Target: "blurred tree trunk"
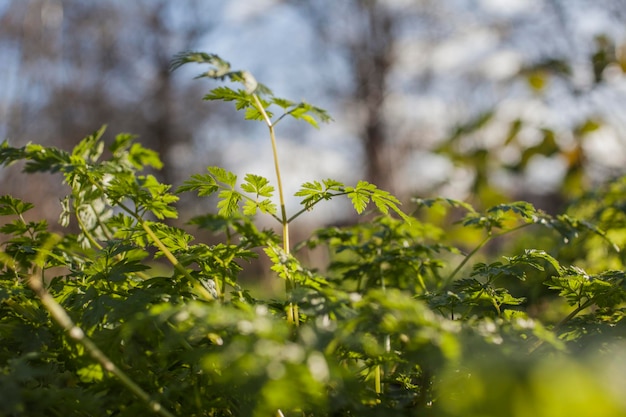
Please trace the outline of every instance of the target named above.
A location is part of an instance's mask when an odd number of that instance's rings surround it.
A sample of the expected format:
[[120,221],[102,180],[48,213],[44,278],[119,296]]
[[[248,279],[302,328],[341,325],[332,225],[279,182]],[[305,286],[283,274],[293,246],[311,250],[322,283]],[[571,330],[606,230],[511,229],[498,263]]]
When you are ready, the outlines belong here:
[[[147,21],[149,29],[155,34],[152,44],[155,52],[154,63],[155,76],[150,98],[152,105],[149,109],[150,113],[147,118],[145,128],[146,140],[150,141],[150,147],[160,154],[165,163],[161,171],[161,178],[167,183],[171,184],[175,182],[176,176],[173,171],[174,165],[167,162],[175,156],[170,154],[175,140],[184,141],[188,140],[189,132],[176,131],[176,120],[172,117],[175,113],[173,106],[174,99],[172,74],[168,67],[172,56],[171,48],[167,48],[168,53],[162,48],[174,34],[170,33],[165,21],[164,3],[160,3],[150,12]],[[181,133],[185,136],[180,137]]]
[[385,101],[387,77],[391,67],[394,38],[392,32],[393,22],[391,17],[384,8],[378,7],[376,2],[357,2],[364,24],[361,29],[362,33],[349,46],[350,61],[353,62],[356,85],[353,93],[358,103],[365,108],[361,136],[365,153],[366,179],[384,189],[392,191],[393,181],[393,167],[388,158],[387,147],[388,142],[386,125],[383,110]]
[[384,108],[387,91],[387,79],[393,63],[393,53],[395,40],[394,31],[395,18],[387,7],[376,0],[350,0],[338,4],[321,1],[314,4],[310,2],[295,2],[307,9],[307,15],[311,20],[321,39],[325,41],[321,48],[327,48],[331,45],[342,48],[346,61],[350,65],[351,77],[346,83],[351,83],[352,87],[344,99],[356,110],[359,127],[359,136],[362,144],[364,158],[363,162],[365,179],[386,190],[393,191],[393,162],[389,159],[388,144],[388,128],[384,114]]

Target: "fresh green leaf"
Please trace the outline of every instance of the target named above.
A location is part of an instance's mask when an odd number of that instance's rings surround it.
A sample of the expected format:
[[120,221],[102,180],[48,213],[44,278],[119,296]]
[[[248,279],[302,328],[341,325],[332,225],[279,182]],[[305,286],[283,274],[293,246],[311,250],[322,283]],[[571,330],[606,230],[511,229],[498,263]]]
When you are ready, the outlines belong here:
[[32,209],[34,206],[32,203],[24,202],[9,195],[0,196],[0,215],[20,215]]
[[191,191],[197,191],[198,196],[209,196],[213,194],[219,190],[219,187],[216,182],[213,176],[209,174],[193,174],[190,179],[183,182],[183,185],[177,188],[176,192],[179,193]]
[[225,217],[230,217],[234,215],[239,209],[239,203],[242,198],[241,194],[233,190],[221,190],[218,196],[220,200],[217,205],[218,209],[218,214]]
[[226,170],[220,167],[208,167],[207,169],[213,177],[214,177],[215,181],[223,183],[231,188],[235,186],[237,180],[237,176],[233,173]]
[[256,175],[252,174],[246,174],[244,179],[245,183],[242,184],[241,187],[246,192],[255,194],[256,196],[267,197],[272,197],[274,191],[274,187],[270,185],[269,180],[261,176]]

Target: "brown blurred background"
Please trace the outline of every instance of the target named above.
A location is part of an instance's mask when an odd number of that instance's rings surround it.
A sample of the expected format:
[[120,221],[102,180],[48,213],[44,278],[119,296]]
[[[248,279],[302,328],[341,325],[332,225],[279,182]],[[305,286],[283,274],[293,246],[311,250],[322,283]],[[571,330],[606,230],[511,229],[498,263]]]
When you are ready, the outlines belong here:
[[[239,173],[252,172],[274,178],[263,125],[245,121],[228,105],[200,101],[214,84],[193,79],[195,67],[171,73],[168,64],[175,54],[187,49],[218,53],[236,68],[248,69],[279,96],[311,102],[329,109],[336,122],[317,131],[293,122],[281,124],[279,138],[289,193],[293,193],[301,182],[330,177],[347,183],[364,178],[408,200],[413,195],[443,195],[466,200],[480,207],[514,199],[527,199],[552,213],[592,184],[623,174],[626,166],[625,106],[626,102],[626,3],[619,1],[544,0],[386,0],[266,0],[262,1],[70,0],[0,0],[0,137],[17,146],[32,142],[69,149],[85,136],[107,123],[109,139],[118,132],[136,133],[143,144],[158,151],[165,163],[159,179],[176,185],[208,165],[219,165]],[[18,169],[0,168],[0,194],[10,194],[37,204],[41,214],[56,222],[63,190],[57,178],[23,176]],[[347,213],[341,205],[319,210],[321,214],[340,220]],[[183,203],[179,209],[194,214],[203,209]]]

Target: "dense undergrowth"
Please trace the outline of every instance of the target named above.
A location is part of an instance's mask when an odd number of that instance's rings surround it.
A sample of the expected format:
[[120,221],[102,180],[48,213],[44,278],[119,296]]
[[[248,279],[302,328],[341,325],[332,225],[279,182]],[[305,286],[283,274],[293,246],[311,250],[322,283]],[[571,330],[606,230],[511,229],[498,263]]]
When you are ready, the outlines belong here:
[[[143,170],[162,166],[158,156],[122,133],[106,146],[101,128],[69,151],[33,144],[17,148],[5,142],[0,149],[0,163],[23,162],[25,172],[61,173],[68,188],[60,221],[63,226],[73,225],[79,233],[53,233],[46,222],[30,217],[31,203],[8,196],[0,197],[0,214],[4,217],[0,280],[0,416],[129,416],[158,414],[166,416],[613,416],[626,414],[626,386],[624,257],[620,250],[626,240],[626,178],[617,179],[584,195],[560,215],[549,215],[522,201],[478,211],[464,202],[447,199],[416,199],[402,211],[395,197],[364,181],[351,187],[330,179],[305,183],[298,193],[303,209],[292,215],[286,212],[274,128],[285,116],[315,124],[331,119],[321,108],[278,98],[246,72],[234,71],[216,55],[188,53],[176,57],[174,68],[192,61],[211,65],[201,76],[239,83],[240,89],[218,86],[205,99],[231,101],[249,118],[267,124],[277,177],[275,182],[251,173],[242,179],[218,166],[193,176],[175,191]],[[335,198],[348,198],[357,212],[371,214],[355,226],[323,228],[302,242],[289,243],[289,226],[299,215],[313,216],[316,205]],[[285,282],[284,297],[257,299],[238,279],[259,251],[270,260],[274,276]],[[209,231],[223,237],[222,243],[207,245],[165,220],[176,218],[179,193],[197,193],[198,204],[207,206],[206,213],[186,221],[192,230]],[[306,268],[299,259],[299,250],[324,249],[330,263]],[[278,232],[256,227],[255,216],[272,216],[280,227]]]

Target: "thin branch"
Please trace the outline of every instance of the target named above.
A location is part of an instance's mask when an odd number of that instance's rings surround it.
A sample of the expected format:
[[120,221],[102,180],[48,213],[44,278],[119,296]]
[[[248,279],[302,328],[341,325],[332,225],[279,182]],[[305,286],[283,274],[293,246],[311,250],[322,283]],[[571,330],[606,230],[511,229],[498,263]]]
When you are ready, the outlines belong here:
[[495,238],[503,236],[529,226],[534,223],[526,223],[521,225],[505,231],[495,234],[488,234],[483,241],[480,242],[472,251],[468,253],[465,257],[449,276],[442,281],[442,287],[444,288],[450,284],[454,278],[459,272],[476,253],[481,249],[490,241]]
[[[568,322],[581,312],[587,308],[594,304],[593,299],[589,299],[584,303],[579,305],[569,314],[564,318],[557,323],[551,331],[555,332],[562,327]],[[544,340],[538,340],[530,349],[529,353],[533,353],[540,347],[544,344]]]
[[[312,203],[306,207],[300,210],[289,218],[286,222],[290,223],[298,217],[304,213],[310,211],[313,207],[319,203],[324,200],[326,200],[326,198],[320,198],[320,199]],[[330,194],[329,197],[332,198],[345,195],[349,194],[346,192],[341,192],[341,193],[334,194]]]
[[[176,270],[182,274],[193,284],[195,289],[201,293],[207,300],[212,300],[216,298],[195,278],[190,274],[188,270],[181,265],[178,260],[152,230],[140,214],[131,209],[120,201],[115,204],[132,217],[133,217],[149,236],[157,248],[162,251],[164,255]],[[98,183],[97,183],[92,180],[90,182],[99,189],[106,195],[106,190]],[[216,285],[218,292],[220,286]]]
[[442,281],[442,287],[444,288],[452,282],[454,278],[459,272],[467,263],[473,255],[477,253],[487,243],[492,239],[492,235],[489,235],[478,244],[470,253],[468,253],[460,263],[449,276]]
[[89,231],[84,223],[78,213],[78,209],[75,209],[75,210],[74,214],[77,220],[79,227],[87,239],[91,244],[94,247],[100,250],[104,249],[103,248],[95,239]]
[[[152,230],[150,227],[141,217],[137,216],[136,219],[151,239],[158,249],[162,251],[164,255],[176,270],[185,276],[193,284],[195,289],[202,293],[205,298],[209,300],[215,299],[211,293],[207,290],[204,287],[196,278],[194,278],[186,268],[182,266],[178,260]],[[220,292],[218,284],[216,285],[216,289]],[[220,295],[218,292],[218,298]]]

